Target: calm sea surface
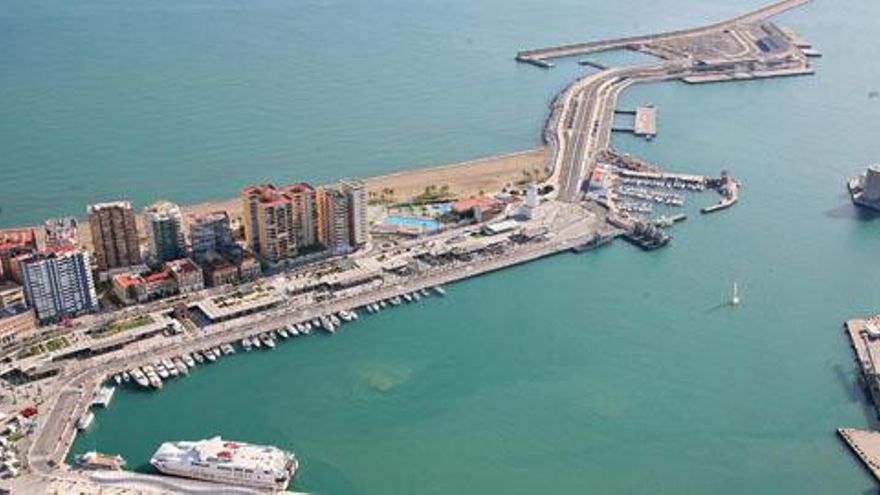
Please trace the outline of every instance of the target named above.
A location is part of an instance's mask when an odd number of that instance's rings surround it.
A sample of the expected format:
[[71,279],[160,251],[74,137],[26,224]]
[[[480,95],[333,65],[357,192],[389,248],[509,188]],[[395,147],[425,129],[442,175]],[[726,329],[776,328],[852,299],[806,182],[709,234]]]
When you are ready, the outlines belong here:
[[[659,252],[643,253],[623,243],[581,255],[565,255],[449,286],[449,295],[362,319],[331,338],[320,335],[202,367],[158,393],[121,392],[72,449],[120,453],[141,470],[160,441],[216,435],[295,449],[303,464],[293,488],[321,494],[572,493],[866,493],[874,483],[835,437],[835,427],[873,425],[839,326],[845,318],[880,308],[880,220],[856,215],[845,196],[844,179],[880,157],[880,99],[867,96],[880,85],[880,46],[875,41],[880,2],[822,2],[782,16],[779,22],[797,28],[825,54],[814,77],[702,86],[671,83],[635,87],[622,96],[624,106],[652,102],[660,108],[660,135],[651,143],[620,135],[614,144],[676,170],[715,174],[726,167],[745,183],[741,204],[709,218],[696,214],[673,230],[674,242]],[[342,175],[371,175],[424,164],[442,163],[536,146],[549,99],[583,69],[570,60],[547,72],[512,62],[517,48],[681,27],[714,20],[757,6],[759,1],[634,0],[408,1],[7,0],[0,13],[0,226],[40,222],[47,216],[82,212],[89,201],[129,197],[139,206],[160,197],[186,203],[230,196],[253,180],[326,182]],[[743,302],[736,310],[724,306],[732,281],[739,281]],[[688,212],[716,199],[707,195],[689,198]]]

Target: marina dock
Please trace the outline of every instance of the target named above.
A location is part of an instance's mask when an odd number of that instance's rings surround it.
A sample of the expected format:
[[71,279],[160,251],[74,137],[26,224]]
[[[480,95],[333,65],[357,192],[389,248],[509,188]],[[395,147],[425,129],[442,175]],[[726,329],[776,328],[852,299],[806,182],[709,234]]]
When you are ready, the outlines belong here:
[[657,109],[652,105],[639,106],[636,110],[615,109],[613,113],[621,115],[632,115],[634,118],[633,127],[619,126],[612,127],[612,131],[617,132],[630,132],[637,136],[644,137],[649,140],[656,136],[657,132]]
[[592,67],[596,69],[603,70],[609,69],[607,65],[588,59],[583,59],[578,61],[578,64],[584,66]]
[[836,431],[840,437],[850,448],[854,455],[860,459],[867,470],[880,482],[880,432],[871,431],[852,428],[840,428]]
[[654,137],[657,133],[657,109],[652,105],[648,105],[646,106],[639,106],[636,111],[634,134],[638,136],[644,136],[649,139]]
[[880,366],[880,316],[876,316],[866,319],[850,319],[844,325],[845,331],[848,337],[864,380],[875,408],[880,412],[880,376],[877,371]]

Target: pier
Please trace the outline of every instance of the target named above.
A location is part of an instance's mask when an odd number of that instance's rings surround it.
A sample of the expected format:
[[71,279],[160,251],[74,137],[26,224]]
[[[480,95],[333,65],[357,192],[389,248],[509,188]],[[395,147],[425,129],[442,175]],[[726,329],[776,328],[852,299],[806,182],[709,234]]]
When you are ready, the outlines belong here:
[[839,428],[837,432],[839,436],[849,447],[853,453],[863,464],[868,471],[873,475],[876,480],[880,481],[880,433],[872,431],[850,428]]
[[639,50],[646,45],[674,38],[692,37],[714,31],[720,31],[737,25],[758,22],[805,4],[810,0],[783,0],[757,9],[745,14],[713,24],[695,28],[679,30],[656,34],[624,37],[588,42],[558,45],[542,48],[521,50],[517,55],[517,60],[523,61],[532,60],[544,60],[619,49],[628,49]]
[[653,138],[657,133],[657,113],[656,108],[652,105],[640,106],[636,109],[634,135],[643,136],[649,139]]
[[657,132],[657,109],[652,105],[642,105],[635,110],[619,109],[615,109],[614,113],[620,115],[631,115],[634,119],[633,127],[616,126],[612,128],[612,132],[630,132],[637,136],[644,137],[649,140],[656,136]]
[[594,60],[587,59],[583,59],[578,61],[579,65],[592,67],[601,70],[605,70],[609,67]]
[[844,324],[844,328],[854,352],[856,360],[873,404],[880,414],[880,375],[878,371],[880,367],[880,315],[865,319],[851,319]]

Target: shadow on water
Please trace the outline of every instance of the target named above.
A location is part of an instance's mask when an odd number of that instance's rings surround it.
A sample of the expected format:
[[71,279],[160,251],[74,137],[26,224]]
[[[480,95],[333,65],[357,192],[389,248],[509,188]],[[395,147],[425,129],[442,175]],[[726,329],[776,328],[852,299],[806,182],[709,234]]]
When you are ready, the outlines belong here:
[[871,398],[870,393],[862,379],[860,371],[856,368],[848,369],[841,365],[837,364],[833,366],[833,371],[841,386],[846,392],[850,403],[859,403],[861,411],[870,430],[880,430],[880,418]]
[[826,211],[824,212],[824,216],[835,219],[855,220],[869,222],[880,218],[880,212],[871,210],[864,208],[859,208],[850,203],[847,203]]
[[708,308],[705,312],[708,314],[716,312],[723,309],[732,307],[731,303],[727,301],[725,301],[712,306]]
[[836,363],[833,367],[834,374],[840,383],[842,388],[846,391],[848,399],[850,403],[861,402],[865,399],[865,391],[862,389],[861,382],[858,375],[858,371],[854,369],[847,370],[846,367]]

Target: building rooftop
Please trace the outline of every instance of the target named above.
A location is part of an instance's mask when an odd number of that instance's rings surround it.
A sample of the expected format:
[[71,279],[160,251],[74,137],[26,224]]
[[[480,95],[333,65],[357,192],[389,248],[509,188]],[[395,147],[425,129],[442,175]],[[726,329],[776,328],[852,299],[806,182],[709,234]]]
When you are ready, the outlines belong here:
[[14,247],[27,247],[36,248],[36,238],[33,229],[9,229],[7,230],[0,230],[0,249],[6,249]]
[[299,182],[301,183],[296,183],[285,186],[284,189],[285,191],[296,192],[310,191],[314,191],[314,188],[310,184],[303,182]]
[[117,285],[123,288],[128,288],[140,284],[144,283],[144,278],[137,274],[129,272],[124,272],[113,276],[113,282]]
[[268,205],[286,202],[290,200],[291,198],[272,184],[263,184],[261,185],[255,185],[246,187],[242,193],[245,196],[250,198],[257,197],[260,203]]
[[119,201],[97,203],[87,206],[87,212],[90,213],[104,209],[116,208],[129,209],[129,211],[132,207],[130,201],[121,200]]
[[218,210],[207,213],[201,214],[191,214],[190,217],[192,223],[204,223],[224,220],[229,219],[229,214],[224,210]]
[[179,218],[180,214],[180,210],[179,206],[168,201],[158,201],[146,207],[144,211],[145,215],[154,220],[164,220],[174,218]]
[[154,273],[150,274],[145,277],[144,276],[144,280],[148,282],[159,282],[169,280],[171,279],[171,274],[167,271],[161,271]]
[[181,258],[183,259],[173,260],[165,263],[165,266],[169,269],[177,273],[191,273],[199,271],[198,267],[193,261],[188,258]]
[[478,207],[482,209],[494,208],[502,203],[496,199],[488,197],[472,197],[456,201],[452,206],[452,210],[456,213],[464,213]]

